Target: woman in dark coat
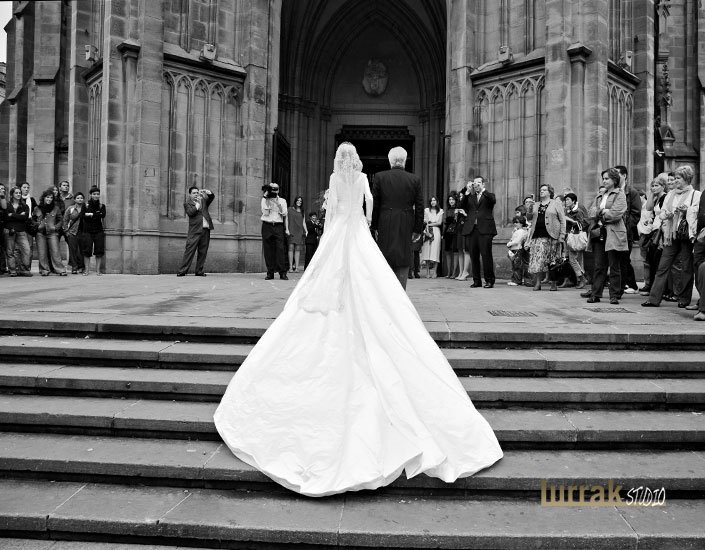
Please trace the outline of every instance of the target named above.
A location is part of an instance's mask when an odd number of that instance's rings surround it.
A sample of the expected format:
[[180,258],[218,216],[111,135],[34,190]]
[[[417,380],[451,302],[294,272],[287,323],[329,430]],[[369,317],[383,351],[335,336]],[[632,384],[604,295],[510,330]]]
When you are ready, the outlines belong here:
[[5,212],[3,235],[4,240],[7,266],[11,277],[22,276],[32,276],[30,269],[31,264],[30,245],[27,233],[27,222],[30,216],[29,208],[22,198],[22,193],[20,188],[15,187],[10,191]]

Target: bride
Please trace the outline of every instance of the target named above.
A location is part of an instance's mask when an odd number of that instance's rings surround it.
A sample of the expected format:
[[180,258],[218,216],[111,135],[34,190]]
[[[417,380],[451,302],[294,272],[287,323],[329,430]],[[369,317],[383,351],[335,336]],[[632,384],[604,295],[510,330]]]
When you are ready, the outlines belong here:
[[[372,215],[372,194],[354,145],[342,143],[337,150],[329,188],[324,233],[315,256],[277,318],[255,346],[232,379],[214,417],[217,430],[234,455],[284,486],[303,495],[320,496],[385,486],[405,472],[408,478],[424,473],[447,482],[469,476],[499,460],[503,454],[491,427],[475,408],[446,359],[425,328],[416,311],[367,229]],[[365,198],[367,219],[362,211]]]

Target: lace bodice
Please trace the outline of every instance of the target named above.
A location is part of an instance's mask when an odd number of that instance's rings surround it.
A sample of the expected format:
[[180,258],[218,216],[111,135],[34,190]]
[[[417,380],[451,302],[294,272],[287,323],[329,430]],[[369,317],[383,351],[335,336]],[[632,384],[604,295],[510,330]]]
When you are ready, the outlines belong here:
[[364,216],[362,207],[364,198],[367,219],[371,220],[373,200],[366,175],[362,172],[354,171],[348,175],[335,173],[331,174],[326,210],[326,226],[330,226],[333,221],[337,222],[341,219],[357,220]]

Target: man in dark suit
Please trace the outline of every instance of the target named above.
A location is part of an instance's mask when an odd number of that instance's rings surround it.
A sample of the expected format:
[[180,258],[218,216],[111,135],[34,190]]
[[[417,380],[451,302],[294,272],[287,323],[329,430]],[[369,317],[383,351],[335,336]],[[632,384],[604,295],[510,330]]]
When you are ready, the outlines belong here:
[[473,181],[471,189],[464,190],[460,201],[460,208],[464,209],[467,215],[462,231],[464,249],[469,252],[471,258],[473,281],[470,287],[474,288],[482,286],[480,264],[481,259],[485,281],[484,288],[493,288],[495,281],[494,267],[492,253],[492,241],[497,232],[493,212],[496,201],[495,195],[486,190],[484,179],[476,176]]
[[181,266],[177,273],[178,277],[185,276],[189,269],[195,253],[197,252],[195,275],[205,277],[204,268],[210,240],[210,232],[214,227],[208,210],[209,206],[214,199],[213,193],[207,189],[201,190],[192,185],[189,189],[189,194],[184,203],[185,212],[189,218],[189,226],[185,250]]
[[412,235],[421,233],[423,229],[423,199],[420,178],[404,170],[407,157],[406,151],[400,147],[391,148],[388,156],[391,169],[376,174],[372,190],[373,202],[371,229],[377,236],[377,245],[405,290],[412,259]]

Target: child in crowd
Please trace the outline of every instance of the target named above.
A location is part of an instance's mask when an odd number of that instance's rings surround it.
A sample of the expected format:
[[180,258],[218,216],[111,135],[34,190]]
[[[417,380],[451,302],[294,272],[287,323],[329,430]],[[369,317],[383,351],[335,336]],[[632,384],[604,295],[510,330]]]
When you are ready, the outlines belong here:
[[507,284],[510,286],[518,286],[523,284],[528,263],[527,252],[523,247],[528,236],[527,223],[525,216],[516,216],[511,220],[514,226],[514,230],[510,240],[507,244],[508,250],[508,256],[512,263],[512,278]]

